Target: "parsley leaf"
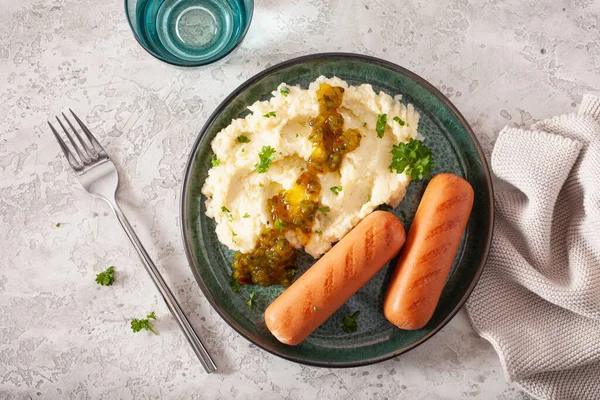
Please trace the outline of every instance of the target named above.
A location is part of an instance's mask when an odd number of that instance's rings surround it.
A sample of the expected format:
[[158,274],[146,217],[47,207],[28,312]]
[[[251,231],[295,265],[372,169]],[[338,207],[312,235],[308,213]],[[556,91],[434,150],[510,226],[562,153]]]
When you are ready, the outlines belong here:
[[276,111],[271,111],[263,115],[263,117],[268,118],[272,117],[276,117]]
[[405,121],[400,118],[397,116],[392,119],[397,122],[400,126],[402,126],[406,125]]
[[242,218],[248,218],[251,216],[246,212],[243,216]]
[[96,277],[95,281],[99,284],[103,286],[111,286],[114,282],[114,266],[111,266],[104,271],[96,275]]
[[319,207],[318,210],[319,211],[324,214],[326,215],[330,210],[330,207],[328,206],[321,206],[323,207]]
[[334,186],[330,188],[331,191],[337,196],[338,196],[340,191],[342,191],[342,186],[340,185],[336,186]]
[[367,127],[367,123],[365,121],[362,126],[365,127]]
[[315,306],[314,305],[313,309],[315,312],[320,310],[319,307]]
[[211,161],[213,167],[215,167],[221,165],[221,161],[217,158],[215,154],[213,154]]
[[285,226],[282,220],[280,219],[276,219],[275,222],[275,227],[282,231],[285,229]]
[[350,316],[346,314],[344,316],[343,324],[343,328],[344,332],[348,333],[352,333],[357,331],[358,325],[356,321],[360,313],[359,309],[351,315]]
[[320,230],[315,230],[315,233],[319,235],[322,235],[323,232]]
[[280,93],[285,97],[287,97],[290,92],[290,89],[286,87],[282,87],[280,90]]
[[258,173],[265,173],[269,169],[274,158],[275,149],[270,146],[263,146],[259,154],[259,162],[254,165],[254,169],[258,171]]
[[432,156],[431,151],[428,147],[424,146],[420,140],[411,139],[408,143],[401,143],[394,145],[391,152],[392,156],[392,161],[389,167],[390,172],[405,173],[413,180],[418,181],[430,176],[434,164],[432,160]]
[[134,333],[136,333],[143,329],[149,330],[150,331],[156,335],[158,335],[158,333],[154,330],[150,321],[150,319],[152,319],[156,320],[156,316],[154,312],[151,312],[151,313],[147,315],[145,319],[133,319],[131,322],[131,327]]
[[252,141],[248,138],[248,137],[244,135],[241,135],[237,137],[237,141],[240,143],[248,143]]
[[241,288],[241,283],[232,275],[231,274],[230,279],[229,283],[232,290],[235,293],[239,292]]
[[224,206],[222,206],[221,209],[221,211],[227,214],[228,218],[229,221],[231,222],[233,218],[232,215],[232,214],[228,208]]
[[250,293],[250,297],[246,304],[247,304],[249,309],[252,309],[253,303],[253,299],[255,295],[255,292],[251,292],[253,293]]
[[376,132],[378,137],[381,138],[384,136],[384,133],[387,122],[387,114],[379,114],[377,120],[376,128]]
[[401,211],[401,216],[404,222],[408,221],[407,220],[407,217],[404,211],[402,209]]
[[58,229],[61,225],[61,224],[59,221],[57,224],[56,222],[56,226]]

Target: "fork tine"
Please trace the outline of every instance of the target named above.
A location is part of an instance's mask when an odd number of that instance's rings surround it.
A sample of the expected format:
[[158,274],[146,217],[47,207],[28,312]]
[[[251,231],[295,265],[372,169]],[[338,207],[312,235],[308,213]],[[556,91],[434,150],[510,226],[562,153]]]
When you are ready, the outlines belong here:
[[65,127],[58,117],[55,117],[61,127],[65,133],[69,140],[73,148],[74,148],[83,164],[84,163],[89,162],[89,159],[84,155],[79,147],[71,135]]
[[63,111],[62,115],[65,120],[81,144],[89,160],[97,156],[95,149],[89,147],[79,134],[77,130],[73,125]]
[[70,109],[69,110],[73,116],[92,144],[94,148],[97,152],[99,154],[106,155],[106,153],[104,149],[96,139],[89,129],[87,127],[73,111],[74,110]]
[[52,124],[49,121],[47,122],[60,146],[70,165],[76,170],[81,168],[82,166],[76,159],[72,154],[67,146],[60,136],[57,131]]

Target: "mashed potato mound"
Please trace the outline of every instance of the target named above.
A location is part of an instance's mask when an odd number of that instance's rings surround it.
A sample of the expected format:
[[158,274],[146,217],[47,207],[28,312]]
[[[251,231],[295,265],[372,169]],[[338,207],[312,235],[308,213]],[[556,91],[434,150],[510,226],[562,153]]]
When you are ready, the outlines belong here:
[[[328,78],[321,76],[306,89],[281,83],[269,101],[259,101],[248,107],[252,113],[242,119],[236,119],[216,135],[211,144],[213,151],[220,164],[211,168],[201,192],[206,196],[206,215],[217,221],[216,232],[220,241],[231,249],[245,253],[253,250],[262,228],[274,225],[266,201],[285,189],[289,189],[304,170],[313,148],[308,138],[311,132],[309,120],[318,114],[317,91],[321,83],[343,87],[345,91],[342,105],[338,110],[344,118],[344,129],[356,128],[361,132],[362,139],[358,148],[344,156],[339,171],[319,175],[322,189],[321,205],[329,207],[329,212],[317,214],[310,239],[304,250],[317,259],[379,205],[384,204],[396,207],[404,196],[411,178],[389,171],[392,145],[417,137],[419,115],[411,104],[401,104],[401,95],[393,97],[383,92],[375,93],[371,85],[350,86],[338,77]],[[266,173],[258,173],[254,167],[259,162],[259,153],[264,145],[275,148],[274,160]],[[376,132],[378,114],[387,114],[387,123],[383,137],[379,138]],[[295,247],[301,247],[301,241],[292,234],[287,237]],[[336,196],[330,187],[341,186],[342,190]],[[397,116],[406,123],[402,126],[392,119]],[[286,97],[280,92],[281,88],[290,90]],[[249,142],[237,140],[241,136],[248,137]]]

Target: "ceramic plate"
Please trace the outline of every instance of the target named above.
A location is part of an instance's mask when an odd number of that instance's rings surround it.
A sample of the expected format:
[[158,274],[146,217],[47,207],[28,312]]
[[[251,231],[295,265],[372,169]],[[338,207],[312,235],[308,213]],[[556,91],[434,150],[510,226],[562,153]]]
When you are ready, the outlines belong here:
[[[226,98],[208,120],[193,146],[183,180],[181,217],[184,246],[193,272],[205,296],[222,318],[240,334],[258,346],[274,354],[293,361],[316,366],[339,367],[357,366],[378,362],[398,355],[424,342],[442,328],[461,308],[478,280],[487,256],[492,234],[493,218],[493,196],[489,170],[479,145],[470,127],[451,102],[429,83],[410,71],[385,61],[361,55],[333,53],[312,55],[293,59],[265,70],[247,81]],[[475,201],[469,223],[438,306],[431,320],[422,330],[403,331],[390,324],[382,313],[383,299],[395,262],[391,262],[360,290],[337,312],[299,346],[289,346],[278,342],[268,331],[264,322],[264,310],[283,291],[282,287],[245,286],[237,293],[233,293],[230,283],[232,252],[218,241],[213,220],[205,216],[205,198],[200,191],[211,165],[211,141],[220,130],[229,125],[232,119],[245,116],[249,111],[245,108],[258,100],[266,100],[281,82],[305,88],[320,75],[337,76],[352,85],[367,83],[391,95],[402,94],[404,103],[412,103],[420,114],[419,131],[424,137],[424,143],[433,150],[435,165],[434,173],[451,172],[468,179],[475,191]],[[411,183],[401,204],[393,211],[403,222],[408,231],[426,183]],[[361,310],[356,333],[346,334],[342,328],[343,315],[355,310]],[[305,254],[300,261],[299,274],[315,261]],[[249,309],[246,303],[251,292],[255,292],[253,308]]]

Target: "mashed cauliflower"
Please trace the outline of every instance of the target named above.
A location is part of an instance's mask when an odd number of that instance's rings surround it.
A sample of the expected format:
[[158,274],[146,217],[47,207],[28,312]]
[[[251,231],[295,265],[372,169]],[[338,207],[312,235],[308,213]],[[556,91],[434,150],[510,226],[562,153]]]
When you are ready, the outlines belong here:
[[[321,83],[344,87],[343,105],[338,110],[344,118],[344,129],[356,128],[361,132],[362,139],[358,148],[344,156],[339,171],[319,175],[322,189],[321,205],[329,207],[329,212],[317,214],[305,251],[317,259],[379,205],[384,204],[396,207],[402,199],[410,180],[404,173],[398,174],[389,170],[392,145],[417,137],[419,115],[411,104],[402,105],[400,96],[393,97],[383,92],[375,93],[371,85],[350,86],[338,77],[328,78],[321,76],[306,89],[281,83],[269,101],[259,101],[248,107],[252,113],[242,119],[236,119],[216,135],[211,144],[213,151],[220,164],[211,168],[201,192],[206,196],[206,215],[217,221],[216,232],[220,241],[231,249],[245,253],[253,250],[262,228],[273,225],[267,203],[268,199],[291,187],[306,167],[313,148],[308,138],[311,132],[308,120],[318,114],[317,90]],[[264,145],[275,148],[274,160],[266,173],[258,173],[254,167],[259,160],[259,153]],[[378,114],[387,114],[387,123],[383,137],[379,138],[376,132]],[[300,238],[287,237],[294,246],[301,247]],[[337,196],[328,188],[342,186]],[[392,119],[396,116],[407,123],[402,126]]]

